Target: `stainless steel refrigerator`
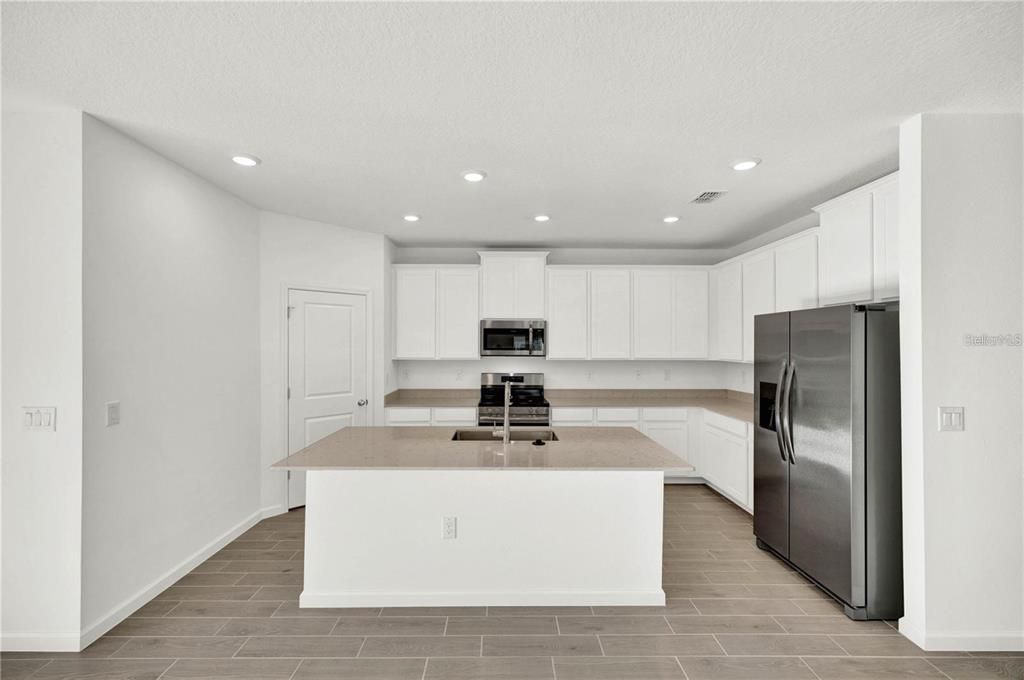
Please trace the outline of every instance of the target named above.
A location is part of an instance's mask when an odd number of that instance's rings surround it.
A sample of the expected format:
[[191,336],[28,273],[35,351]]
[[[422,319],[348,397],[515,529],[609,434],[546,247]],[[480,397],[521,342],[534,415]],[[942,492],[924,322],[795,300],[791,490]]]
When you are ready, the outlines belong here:
[[754,530],[759,548],[770,550],[817,583],[843,605],[847,616],[857,619],[897,619],[903,614],[902,560],[898,305],[878,306],[847,305],[755,316],[755,351]]

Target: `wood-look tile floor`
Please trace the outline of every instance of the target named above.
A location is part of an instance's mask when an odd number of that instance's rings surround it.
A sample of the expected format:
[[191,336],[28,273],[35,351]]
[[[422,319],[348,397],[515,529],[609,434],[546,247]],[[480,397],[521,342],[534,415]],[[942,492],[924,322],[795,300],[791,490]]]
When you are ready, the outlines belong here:
[[666,486],[665,498],[664,588],[670,600],[666,607],[570,607],[548,608],[483,607],[299,610],[297,600],[302,584],[303,510],[264,520],[79,654],[13,653],[2,655],[2,678],[145,680],[232,678],[251,680],[454,680],[458,679],[545,680],[622,679],[757,680],[926,679],[967,680],[1024,678],[1024,654],[926,654],[884,622],[850,622],[830,599],[780,562],[755,547],[750,517],[703,486]]

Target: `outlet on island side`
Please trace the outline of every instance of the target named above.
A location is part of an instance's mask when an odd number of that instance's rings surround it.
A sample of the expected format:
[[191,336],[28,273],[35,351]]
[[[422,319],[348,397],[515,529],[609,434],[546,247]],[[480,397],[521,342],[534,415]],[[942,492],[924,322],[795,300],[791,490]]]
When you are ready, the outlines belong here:
[[443,518],[443,539],[453,539],[457,538],[457,517],[453,516],[447,516]]

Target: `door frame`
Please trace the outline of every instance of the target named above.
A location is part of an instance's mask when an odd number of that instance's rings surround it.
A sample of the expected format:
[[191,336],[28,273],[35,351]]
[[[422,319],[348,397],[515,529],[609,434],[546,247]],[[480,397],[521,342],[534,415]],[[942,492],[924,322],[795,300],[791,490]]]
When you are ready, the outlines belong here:
[[[368,403],[367,425],[374,425],[376,408],[374,398],[375,372],[373,341],[374,332],[373,315],[373,296],[371,290],[358,288],[348,288],[317,284],[289,282],[284,282],[280,285],[278,315],[281,352],[279,357],[281,383],[277,398],[281,405],[283,450],[282,458],[289,456],[290,414],[290,402],[288,395],[290,377],[289,372],[290,338],[288,312],[290,291],[300,291],[322,293],[334,293],[363,296],[366,302],[367,397]],[[288,481],[291,474],[289,470],[282,480],[285,513],[289,505],[289,494]]]

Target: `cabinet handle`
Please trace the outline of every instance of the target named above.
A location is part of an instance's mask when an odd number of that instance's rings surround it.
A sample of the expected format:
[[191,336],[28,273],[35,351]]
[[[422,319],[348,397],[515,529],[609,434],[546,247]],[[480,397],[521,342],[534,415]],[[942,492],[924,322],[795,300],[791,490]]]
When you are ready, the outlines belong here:
[[364,398],[365,399],[362,399],[358,400],[357,405],[361,407],[365,406],[368,404],[368,400]]

